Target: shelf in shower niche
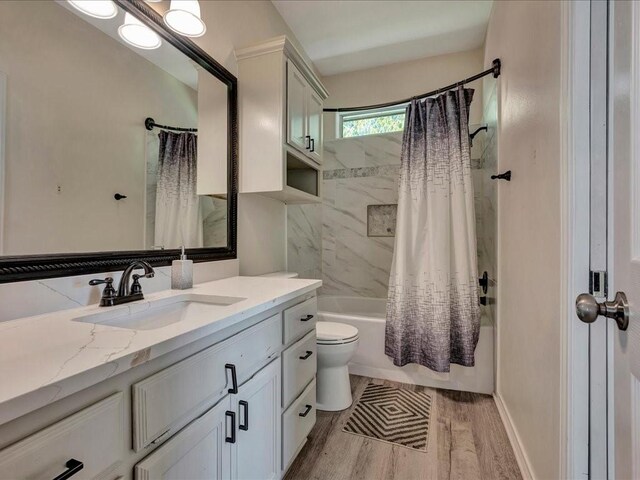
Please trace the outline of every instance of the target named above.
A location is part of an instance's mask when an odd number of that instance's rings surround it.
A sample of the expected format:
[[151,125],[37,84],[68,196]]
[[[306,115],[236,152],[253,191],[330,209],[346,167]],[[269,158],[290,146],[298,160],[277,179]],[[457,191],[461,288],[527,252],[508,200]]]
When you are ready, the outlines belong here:
[[367,205],[367,237],[394,237],[395,235],[396,220],[397,214],[397,204],[384,204],[380,205]]

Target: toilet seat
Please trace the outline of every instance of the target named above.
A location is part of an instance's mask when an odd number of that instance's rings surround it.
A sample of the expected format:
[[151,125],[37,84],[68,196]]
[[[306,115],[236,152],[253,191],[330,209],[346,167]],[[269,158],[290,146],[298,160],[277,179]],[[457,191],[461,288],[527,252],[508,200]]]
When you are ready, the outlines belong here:
[[334,322],[329,322],[321,321],[316,324],[316,330],[317,344],[322,345],[331,345],[351,343],[358,340],[358,329],[350,325]]

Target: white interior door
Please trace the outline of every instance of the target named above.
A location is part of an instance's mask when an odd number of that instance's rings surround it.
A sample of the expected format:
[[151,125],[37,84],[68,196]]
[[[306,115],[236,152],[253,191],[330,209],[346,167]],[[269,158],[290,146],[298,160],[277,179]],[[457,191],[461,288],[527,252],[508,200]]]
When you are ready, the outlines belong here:
[[611,103],[611,193],[613,205],[612,245],[613,271],[613,291],[625,291],[630,307],[629,329],[622,331],[611,325],[612,333],[613,377],[611,394],[614,420],[612,440],[615,479],[640,479],[640,318],[638,314],[640,310],[640,2],[610,2],[611,13],[612,47],[610,67]]

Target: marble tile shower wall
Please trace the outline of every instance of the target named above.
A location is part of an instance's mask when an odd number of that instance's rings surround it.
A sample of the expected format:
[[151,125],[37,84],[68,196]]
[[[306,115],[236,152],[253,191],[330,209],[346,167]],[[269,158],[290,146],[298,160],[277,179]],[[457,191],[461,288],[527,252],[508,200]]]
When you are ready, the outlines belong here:
[[486,133],[482,133],[475,138],[480,140],[473,150],[481,149],[480,161],[477,165],[473,165],[472,173],[474,186],[478,249],[478,268],[480,276],[486,270],[489,276],[489,287],[487,295],[487,306],[481,308],[483,322],[494,324],[496,316],[496,301],[495,296],[497,280],[497,246],[496,242],[497,234],[497,189],[498,181],[489,179],[491,175],[498,173],[497,148],[497,89],[495,80],[491,79],[491,82],[485,82],[483,90],[485,97],[483,117],[483,122],[488,128]]
[[386,297],[394,243],[394,237],[367,237],[367,205],[396,204],[398,196],[397,184],[402,132],[392,133],[327,141],[324,146],[323,203],[316,205],[300,205],[288,206],[288,269],[299,273],[303,277],[323,279],[322,294],[377,297]]
[[[288,269],[299,273],[301,277],[323,279],[321,294],[386,298],[395,237],[367,237],[367,205],[396,204],[398,199],[398,179],[402,138],[402,132],[341,139],[325,142],[323,184],[323,203],[312,205],[291,205],[287,207],[288,223]],[[484,150],[484,132],[476,136],[473,151],[474,185],[488,177],[489,162],[485,163],[480,157]],[[485,234],[483,223],[485,212],[493,202],[482,199],[485,189],[483,184],[476,191],[476,212],[479,238]],[[479,258],[489,261],[489,255],[479,251]],[[479,244],[490,248],[491,241],[479,240]]]

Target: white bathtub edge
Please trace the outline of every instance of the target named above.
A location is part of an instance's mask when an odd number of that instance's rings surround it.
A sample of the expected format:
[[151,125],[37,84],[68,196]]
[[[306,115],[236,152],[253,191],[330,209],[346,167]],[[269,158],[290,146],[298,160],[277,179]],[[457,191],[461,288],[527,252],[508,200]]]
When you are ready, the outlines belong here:
[[464,384],[464,388],[455,388],[450,380],[444,381],[433,379],[423,376],[411,376],[399,370],[393,370],[369,366],[353,363],[349,363],[349,374],[354,375],[375,378],[409,384],[444,389],[454,389],[489,395],[493,395],[493,388],[488,388],[486,385],[478,387],[468,383]]

